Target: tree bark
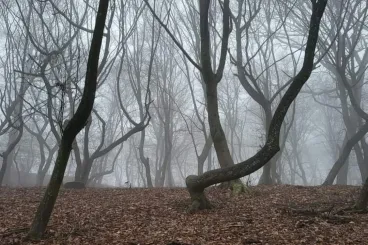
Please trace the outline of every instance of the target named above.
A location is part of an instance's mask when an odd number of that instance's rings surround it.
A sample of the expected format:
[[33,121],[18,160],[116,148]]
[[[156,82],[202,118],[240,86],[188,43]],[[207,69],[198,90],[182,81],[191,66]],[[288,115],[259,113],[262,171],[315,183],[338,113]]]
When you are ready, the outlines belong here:
[[350,153],[355,144],[359,142],[364,136],[368,131],[368,123],[365,123],[359,130],[359,131],[352,136],[347,142],[344,147],[338,159],[330,171],[326,179],[322,185],[326,186],[327,185],[332,185],[334,181],[336,176],[344,164]]
[[368,202],[368,178],[367,178],[360,192],[359,198],[358,199],[355,205],[355,208],[359,210],[366,210]]
[[[208,113],[208,119],[212,138],[217,155],[220,166],[223,168],[234,165],[234,163],[229,150],[226,138],[225,139],[225,134],[221,125],[218,109],[218,100],[217,87],[217,83],[218,82],[215,81],[207,83],[207,99],[208,103],[207,107]],[[214,81],[214,78],[210,79]]]
[[85,125],[91,113],[93,107],[97,85],[99,56],[102,42],[103,34],[108,8],[109,0],[100,0],[96,19],[95,26],[88,58],[85,85],[81,101],[76,112],[67,124],[62,137],[54,169],[49,183],[32,223],[27,237],[31,239],[37,239],[41,238],[45,231],[48,223],[61,186],[73,143],[77,134],[80,132]]
[[[271,159],[269,163],[268,163],[263,167],[263,171],[258,183],[260,185],[267,185],[274,184],[276,179],[272,178],[272,168],[276,166],[276,161],[277,161],[276,157],[275,157]],[[269,104],[262,106],[265,112],[265,131],[268,132],[270,124],[272,119],[272,116],[271,105]]]
[[[347,185],[348,170],[349,158],[348,156],[344,164],[339,171],[336,176],[336,184],[339,185]],[[347,142],[348,138],[348,134],[346,132],[343,142],[343,146],[345,146]],[[339,148],[339,153],[337,154],[341,155],[341,148]]]
[[361,165],[362,166],[361,171],[361,176],[362,180],[363,180],[368,178],[368,164],[365,163],[364,159],[368,159],[368,146],[364,137],[361,140],[362,151],[363,150],[361,157],[360,155],[360,160],[357,160],[361,162],[360,166]]
[[[204,189],[214,184],[230,181],[243,177],[259,169],[267,163],[280,149],[279,144],[281,127],[284,119],[290,106],[310,76],[314,66],[315,50],[318,38],[320,23],[322,17],[328,0],[320,0],[318,1],[312,1],[312,15],[310,21],[308,37],[305,52],[303,66],[285,93],[280,102],[271,121],[266,142],[262,149],[252,157],[245,161],[234,165],[229,164],[227,167],[210,171],[198,176],[192,175],[187,177],[186,183],[192,202],[190,210],[205,209],[210,207],[209,203],[204,194]],[[223,145],[223,139],[221,139],[223,132],[219,131],[218,125],[219,121],[218,111],[215,110],[217,104],[217,100],[216,86],[211,82],[214,76],[212,72],[210,63],[208,61],[209,44],[208,23],[208,7],[209,1],[200,1],[200,7],[201,49],[202,73],[206,79],[208,92],[207,93],[209,99],[208,104],[212,108],[208,110],[211,133],[214,143],[217,141],[217,147],[216,151],[222,150],[219,155],[223,154],[223,160],[228,160],[226,156],[228,150],[221,148]],[[223,12],[229,11],[228,1],[224,1]],[[210,121],[214,118],[216,122]],[[227,40],[223,37],[223,42]],[[202,62],[207,59],[207,62]]]
[[[217,87],[222,78],[225,64],[228,45],[228,39],[231,31],[230,26],[230,13],[229,0],[225,0],[223,6],[223,25],[222,44],[219,65],[215,74],[212,68],[210,46],[209,19],[208,21],[210,0],[205,1],[200,1],[200,25],[201,47],[201,74],[206,85],[207,110],[208,114],[208,120],[212,139],[218,160],[221,168],[226,168],[234,165],[234,162],[230,152],[224,131],[222,127],[219,114],[218,95]],[[240,180],[231,179],[227,186],[233,189],[233,194],[244,191],[244,187]]]
[[46,172],[38,172],[37,175],[36,187],[42,187],[43,185],[46,174]]
[[[15,137],[17,138],[12,138],[13,141],[9,143],[9,144],[6,151],[4,152],[2,156],[3,160],[3,163],[0,170],[0,186],[2,186],[4,179],[6,173],[8,172],[7,169],[12,163],[13,161],[12,153],[14,149],[19,142],[22,136],[23,132],[23,121],[24,120],[20,119],[22,121],[20,126],[19,127],[19,131],[17,136]],[[10,161],[11,159],[11,163]]]
[[145,130],[142,130],[141,133],[140,143],[139,146],[138,151],[139,149],[139,156],[142,163],[145,169],[145,173],[146,177],[147,185],[148,188],[152,188],[153,186],[151,175],[150,165],[149,162],[149,158],[144,156],[144,148],[145,134]]
[[204,165],[207,158],[210,163],[211,161],[212,160],[208,158],[211,158],[210,154],[213,142],[211,137],[207,137],[205,144],[200,155],[198,157],[197,155],[198,169],[198,175],[199,175],[203,174],[204,170]]
[[340,169],[336,177],[336,184],[339,185],[347,185],[348,181],[348,177],[349,163],[349,157],[348,157],[343,165]]
[[[23,134],[23,130],[24,130],[22,114],[23,108],[23,100],[25,93],[29,86],[29,84],[23,81],[21,86],[20,91],[16,99],[13,103],[15,103],[15,107],[14,114],[15,112],[14,121],[14,127],[11,131],[9,136],[9,140],[7,148],[3,154],[2,153],[3,162],[2,166],[0,170],[0,187],[3,183],[4,179],[6,173],[10,174],[11,169],[10,168],[13,163],[14,159],[14,154],[13,152],[16,146],[19,142]],[[10,169],[7,171],[8,167]]]

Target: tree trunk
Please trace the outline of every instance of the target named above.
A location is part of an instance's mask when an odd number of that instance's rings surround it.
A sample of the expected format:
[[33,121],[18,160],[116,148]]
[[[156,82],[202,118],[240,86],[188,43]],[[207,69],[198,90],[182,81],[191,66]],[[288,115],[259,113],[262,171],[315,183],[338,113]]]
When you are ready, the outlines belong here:
[[366,210],[368,201],[368,178],[367,178],[360,192],[360,194],[356,203],[355,208],[359,210]]
[[62,139],[58,153],[58,156],[56,160],[55,165],[50,181],[46,190],[43,198],[38,208],[34,219],[31,225],[29,233],[29,237],[33,239],[39,239],[43,234],[46,228],[59,192],[59,190],[63,180],[64,174],[72,147],[71,146],[72,142],[68,142],[66,139]]
[[210,79],[214,80],[207,83],[207,99],[208,103],[207,107],[208,111],[208,119],[210,127],[210,131],[220,166],[223,168],[234,165],[234,163],[229,150],[226,138],[225,139],[225,134],[221,125],[218,109],[218,101],[217,86],[217,82],[212,78]]
[[91,113],[93,107],[97,85],[99,55],[101,47],[106,17],[108,9],[109,0],[100,0],[95,25],[95,29],[93,34],[87,65],[87,69],[85,81],[85,85],[81,101],[76,112],[67,124],[63,133],[54,169],[48,186],[31,225],[28,235],[28,238],[33,239],[37,239],[41,238],[45,231],[48,223],[61,186],[73,143],[77,134],[80,132],[85,125]]
[[348,177],[349,163],[349,157],[348,157],[343,165],[339,171],[336,177],[336,184],[339,185],[347,185],[348,181]]
[[332,185],[334,181],[336,176],[344,164],[346,160],[349,156],[351,151],[355,144],[359,142],[364,136],[368,131],[368,123],[365,123],[359,130],[359,131],[352,136],[347,142],[344,147],[338,159],[333,166],[328,175],[326,179],[322,185]]
[[36,187],[42,187],[43,185],[46,174],[46,172],[41,171],[43,172],[38,172],[37,176]]
[[207,161],[207,171],[213,170],[212,169],[213,160],[212,157],[212,147],[211,147],[208,154]]
[[199,175],[203,174],[204,170],[204,164],[206,159],[202,160],[204,159],[199,159],[198,157],[197,164],[198,162],[198,167],[197,171],[198,175]]
[[37,186],[43,186],[44,182],[44,179],[51,165],[53,158],[54,155],[57,149],[57,146],[54,146],[53,148],[49,150],[49,154],[47,158],[44,166],[42,167],[44,168],[39,169],[37,175]]
[[74,153],[76,164],[76,169],[74,175],[74,180],[77,181],[81,181],[81,178],[83,167],[80,150],[78,144],[76,140],[75,139],[72,145],[72,148]]
[[[227,167],[234,166],[234,162],[230,152],[226,138],[221,123],[219,115],[218,104],[217,84],[216,79],[212,78],[213,80],[208,81],[207,86],[206,95],[207,93],[207,104],[208,118],[210,129],[211,135],[213,142],[216,154],[221,168],[225,168]],[[228,182],[221,185],[226,188],[228,187],[232,190],[232,194],[236,195],[242,192],[244,192],[245,188],[240,179],[236,180],[231,180]]]
[[[272,170],[276,165],[277,158],[276,160],[275,157],[271,159],[269,163],[268,163],[263,167],[263,171],[258,183],[260,185],[270,185],[275,183],[275,181],[272,177]],[[272,115],[271,106],[269,103],[268,105],[263,107],[265,112],[265,122],[264,126],[265,132],[268,132],[270,124],[272,119]],[[267,134],[266,137],[268,137]]]
[[[140,144],[138,149],[139,151],[139,156],[142,163],[144,165],[146,178],[147,186],[148,188],[152,188],[153,186],[151,175],[151,172],[149,162],[149,158],[144,156],[144,150],[145,134],[145,130],[142,130],[141,133]],[[142,116],[141,117],[142,119]]]
[[[9,139],[6,151],[3,154],[3,162],[2,166],[0,170],[0,187],[3,183],[4,179],[7,173],[9,178],[11,172],[11,168],[14,160],[14,150],[16,146],[19,142],[23,134],[23,130],[24,130],[22,114],[23,108],[23,99],[26,92],[30,85],[26,82],[24,80],[21,86],[20,91],[16,99],[13,103],[15,103],[14,116],[13,114],[14,125],[18,128],[12,128],[9,134]],[[8,178],[6,182],[11,181]]]
[[[198,175],[204,174],[203,173],[204,169],[204,165],[207,158],[210,157],[211,157],[210,154],[212,146],[212,138],[209,136],[208,135],[204,146],[200,155],[198,157],[197,155],[198,169]],[[211,161],[210,159],[209,161]]]
[[93,163],[94,161],[91,159],[88,159],[84,160],[82,167],[83,166],[82,172],[80,177],[80,181],[87,185],[90,174],[92,169]]
[[362,182],[368,178],[368,164],[364,161],[367,159],[368,161],[368,146],[365,140],[365,138],[364,136],[361,140],[361,147],[363,152],[360,152],[361,154],[358,159],[358,163],[360,167],[360,170]]
[[[209,203],[204,194],[204,189],[214,184],[235,180],[250,174],[264,166],[267,162],[271,160],[280,149],[280,133],[283,121],[290,106],[310,76],[314,67],[314,59],[320,24],[327,2],[327,0],[320,0],[318,1],[312,1],[312,14],[310,22],[307,42],[304,57],[303,65],[300,71],[296,76],[282,98],[273,116],[268,132],[268,136],[265,144],[260,151],[246,161],[236,164],[229,160],[229,149],[223,144],[227,142],[221,127],[218,113],[217,94],[216,88],[218,80],[211,81],[214,76],[211,70],[211,63],[208,62],[209,56],[209,36],[208,13],[209,1],[200,1],[200,18],[202,75],[206,77],[208,105],[208,118],[210,126],[212,138],[219,158],[226,167],[210,171],[198,176],[193,175],[187,177],[186,183],[192,202],[191,210],[204,209],[210,207]],[[224,19],[224,23],[227,24],[225,14],[229,9],[229,2],[225,0],[223,5]],[[224,46],[223,52],[227,53],[227,45]],[[227,41],[227,37],[223,36],[223,42]],[[220,63],[226,61],[220,59]],[[224,24],[224,28],[229,27]]]
[[5,186],[7,183],[4,184],[3,181],[6,173],[8,162],[8,157],[5,153],[2,158],[3,158],[3,162],[0,170],[0,186],[4,186],[3,185]]
[[17,133],[18,133],[16,129],[12,129],[9,133],[8,146],[6,147],[10,147],[13,148],[8,155],[5,163],[6,167],[4,179],[2,182],[6,184],[4,185],[9,185],[11,181],[11,175],[14,162],[14,149],[16,145],[14,145],[14,147],[11,146],[13,141],[15,141],[17,137]]
[[305,186],[309,184],[308,183],[305,171],[303,167],[302,161],[301,161],[299,156],[297,155],[296,159],[297,161],[298,166],[301,172],[301,178],[303,182],[303,186],[304,184]]
[[[3,183],[3,182],[5,175],[7,171],[7,168],[10,163],[9,162],[9,157],[13,151],[15,147],[19,142],[23,134],[23,120],[22,118],[18,119],[20,120],[19,131],[16,138],[15,137],[14,141],[9,144],[6,150],[3,154],[3,162],[2,166],[0,170],[0,187]],[[13,161],[13,158],[12,159]]]
[[173,177],[172,168],[172,164],[171,164],[172,162],[170,161],[168,166],[167,169],[167,179],[166,177],[167,183],[167,187],[173,187],[175,186],[175,182]]

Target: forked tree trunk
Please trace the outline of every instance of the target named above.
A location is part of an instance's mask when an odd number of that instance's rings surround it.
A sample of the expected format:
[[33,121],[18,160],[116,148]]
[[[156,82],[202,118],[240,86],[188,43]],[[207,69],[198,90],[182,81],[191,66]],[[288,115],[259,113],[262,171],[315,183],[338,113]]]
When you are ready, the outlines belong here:
[[[223,168],[234,166],[234,162],[229,149],[225,134],[222,127],[219,114],[218,95],[217,87],[222,78],[225,64],[228,45],[228,40],[230,33],[230,19],[231,21],[230,13],[229,0],[224,0],[223,11],[223,33],[220,60],[216,73],[214,73],[212,69],[211,54],[209,49],[210,47],[209,20],[208,21],[210,0],[200,1],[200,24],[201,46],[201,63],[202,67],[201,74],[206,85],[206,94],[207,104],[208,120],[212,139],[219,163],[222,169]],[[237,194],[244,191],[245,187],[241,182],[240,179],[232,179],[224,186],[229,186],[233,190],[233,194]]]
[[332,185],[334,181],[336,176],[344,164],[346,160],[349,156],[351,151],[355,144],[357,144],[364,136],[368,131],[368,123],[365,123],[358,131],[358,132],[353,135],[346,143],[337,161],[335,162],[326,179],[322,185],[326,186],[327,185]]
[[[6,172],[7,174],[7,169],[9,165],[13,164],[13,156],[12,154],[14,149],[19,142],[23,134],[23,121],[21,113],[17,115],[20,117],[16,120],[20,121],[17,126],[18,126],[18,132],[15,138],[11,137],[12,142],[9,142],[9,143],[5,152],[3,152],[2,158],[3,162],[0,171],[0,186],[2,186],[4,179]],[[23,102],[20,102],[21,104],[20,108],[24,107],[23,106]],[[10,171],[9,174],[10,176]]]
[[[235,180],[250,174],[264,166],[270,159],[276,155],[280,148],[279,144],[281,127],[284,119],[290,106],[310,76],[314,66],[315,49],[318,38],[320,23],[322,17],[328,0],[320,0],[318,1],[312,1],[312,11],[307,42],[305,52],[303,65],[300,71],[296,76],[282,98],[276,110],[271,122],[266,142],[260,151],[246,161],[233,165],[227,156],[227,152],[222,137],[223,132],[219,128],[218,111],[214,110],[217,104],[217,97],[216,88],[217,84],[209,86],[208,79],[213,79],[214,76],[211,70],[211,66],[208,60],[209,49],[208,14],[209,1],[200,1],[200,12],[201,46],[202,73],[207,83],[207,98],[212,101],[208,101],[208,117],[212,136],[217,154],[225,160],[228,166],[220,169],[209,171],[200,176],[192,175],[187,177],[186,183],[192,202],[190,210],[193,211],[200,209],[210,208],[210,204],[204,193],[204,189],[214,184]],[[224,1],[223,7],[224,15],[229,9],[229,1]],[[222,45],[222,51],[227,52],[227,45]],[[227,36],[223,36],[223,42],[227,42]],[[224,21],[224,30],[227,26],[225,20]],[[220,59],[220,63],[225,61]],[[211,122],[211,118],[216,120]],[[221,81],[217,79],[216,83]]]
[[92,39],[87,65],[87,69],[84,89],[81,101],[76,112],[67,124],[64,131],[59,148],[58,154],[50,181],[42,200],[38,208],[28,234],[28,238],[35,239],[41,238],[45,231],[48,223],[61,186],[74,140],[76,136],[82,129],[85,125],[91,113],[94,103],[97,84],[99,55],[102,41],[106,17],[108,9],[109,0],[100,0],[96,19],[95,28]]

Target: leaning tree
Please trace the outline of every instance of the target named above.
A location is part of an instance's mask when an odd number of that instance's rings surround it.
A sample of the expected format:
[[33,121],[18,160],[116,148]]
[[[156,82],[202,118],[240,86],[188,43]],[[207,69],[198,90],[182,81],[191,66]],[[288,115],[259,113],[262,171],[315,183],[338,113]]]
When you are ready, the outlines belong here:
[[49,183],[43,198],[39,206],[31,226],[28,236],[30,238],[40,238],[45,231],[49,220],[60,189],[72,147],[73,142],[77,134],[82,130],[90,116],[93,107],[97,85],[98,71],[99,57],[103,36],[104,27],[108,9],[109,1],[107,0],[100,0],[99,5],[90,50],[87,64],[87,68],[85,81],[85,85],[81,101],[74,115],[66,125],[62,136],[54,169]]
[[[294,77],[293,81],[283,96],[272,118],[268,131],[266,143],[259,152],[247,160],[237,164],[231,164],[227,167],[210,171],[198,176],[194,175],[188,176],[186,180],[186,184],[192,200],[191,210],[204,209],[211,206],[204,193],[204,189],[214,184],[230,181],[243,177],[259,169],[267,163],[280,149],[279,143],[281,127],[289,107],[295,99],[303,86],[311,75],[314,65],[315,52],[321,19],[327,4],[327,0],[312,0],[312,14],[310,19],[309,30],[306,46],[304,53],[304,59],[302,67],[298,74]],[[220,81],[222,76],[223,64],[226,60],[227,42],[230,31],[230,14],[229,1],[224,1],[223,10],[223,35],[222,54],[220,58],[220,66],[216,74],[212,71],[209,52],[209,42],[208,9],[210,0],[200,2],[201,65],[200,68],[207,85],[208,115],[211,133],[219,160],[225,155],[229,157],[224,161],[231,161],[231,157],[229,153],[225,137],[222,131],[219,118],[217,92],[217,85]],[[216,148],[216,141],[222,143]]]
[[212,67],[210,46],[211,48],[210,35],[209,14],[210,0],[205,0],[199,1],[200,11],[200,42],[201,48],[200,53],[201,63],[197,64],[179,43],[167,27],[154,12],[146,0],[145,1],[152,13],[174,41],[179,48],[193,65],[200,71],[206,86],[206,92],[208,119],[210,127],[210,132],[221,168],[209,171],[201,175],[191,175],[186,178],[186,183],[192,202],[190,210],[193,211],[212,207],[204,193],[205,188],[218,183],[232,182],[235,193],[242,190],[235,180],[250,174],[256,171],[269,162],[280,150],[280,133],[283,122],[289,108],[310,76],[314,67],[314,60],[321,20],[327,4],[327,0],[311,0],[312,6],[312,13],[310,19],[308,35],[306,46],[304,52],[304,60],[301,68],[282,97],[274,113],[269,127],[265,144],[254,156],[245,161],[235,164],[230,153],[224,132],[221,125],[218,104],[218,92],[217,87],[222,78],[228,50],[228,41],[231,30],[231,12],[229,4],[229,0],[225,0],[222,5],[223,16],[222,39],[220,56],[217,68],[215,72]]

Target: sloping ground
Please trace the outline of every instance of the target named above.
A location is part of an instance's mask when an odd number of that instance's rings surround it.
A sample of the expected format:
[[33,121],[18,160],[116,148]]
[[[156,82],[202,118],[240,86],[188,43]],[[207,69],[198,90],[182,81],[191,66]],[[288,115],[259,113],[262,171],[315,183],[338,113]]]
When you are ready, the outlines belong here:
[[[189,203],[189,197],[185,189],[107,189],[63,190],[58,199],[45,239],[37,244],[175,244],[306,244],[368,244],[368,214],[350,213],[341,209],[351,206],[359,190],[355,187],[309,187],[287,186],[251,187],[251,194],[230,198],[228,192],[215,187],[208,191],[208,196],[216,208],[189,215],[185,210]],[[0,244],[26,244],[21,242],[32,219],[43,190],[37,189],[4,189],[0,190]]]

